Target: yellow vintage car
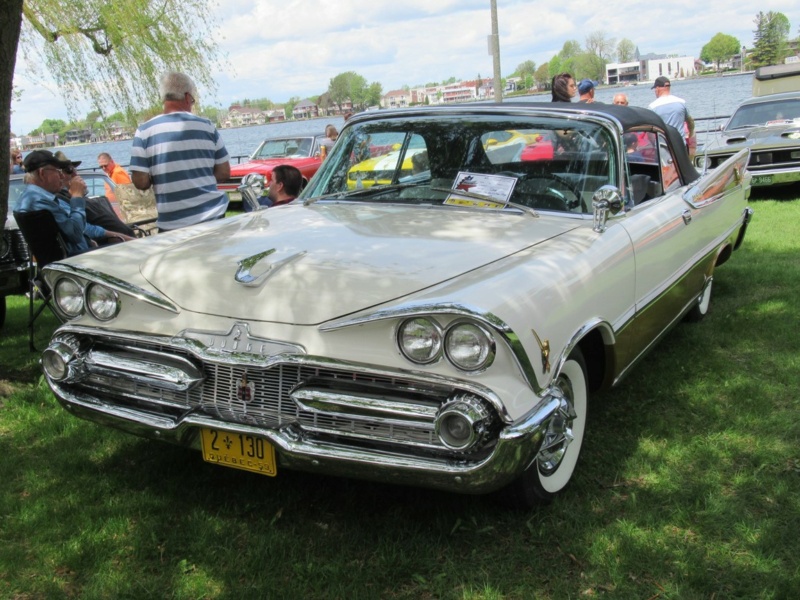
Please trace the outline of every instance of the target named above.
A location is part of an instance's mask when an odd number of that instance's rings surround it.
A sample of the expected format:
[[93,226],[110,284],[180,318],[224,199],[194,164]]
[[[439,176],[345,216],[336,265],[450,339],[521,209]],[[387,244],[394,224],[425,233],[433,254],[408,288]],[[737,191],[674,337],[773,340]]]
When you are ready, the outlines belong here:
[[[349,189],[354,189],[389,184],[394,180],[395,172],[398,168],[401,152],[401,144],[392,144],[390,152],[378,156],[374,156],[356,164],[349,170],[347,185]],[[409,148],[405,155],[396,177],[400,180],[421,171],[427,170],[427,154],[424,147],[418,148]]]
[[[370,144],[371,157],[354,165],[348,172],[348,188],[353,189],[390,184],[395,178],[399,180],[424,171],[428,170],[427,153],[421,140],[417,140],[417,144],[413,137],[397,173],[398,165],[402,151],[402,144],[396,143],[385,145]],[[501,153],[515,155],[518,161],[521,153],[526,147],[539,141],[543,135],[533,132],[522,132],[514,130],[492,132],[480,138],[484,149],[489,154]]]

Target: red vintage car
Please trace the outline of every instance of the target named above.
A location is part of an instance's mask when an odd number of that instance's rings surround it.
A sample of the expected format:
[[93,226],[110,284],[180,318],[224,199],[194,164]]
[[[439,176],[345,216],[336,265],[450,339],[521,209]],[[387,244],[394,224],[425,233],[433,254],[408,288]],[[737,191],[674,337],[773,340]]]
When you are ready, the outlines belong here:
[[218,188],[230,194],[232,200],[238,200],[237,188],[246,174],[257,173],[265,176],[265,185],[268,186],[271,179],[272,170],[279,165],[286,164],[294,166],[300,170],[306,184],[318,169],[322,161],[320,154],[320,142],[326,138],[324,134],[266,138],[257,148],[246,162],[231,165],[231,177],[227,183],[219,184]]

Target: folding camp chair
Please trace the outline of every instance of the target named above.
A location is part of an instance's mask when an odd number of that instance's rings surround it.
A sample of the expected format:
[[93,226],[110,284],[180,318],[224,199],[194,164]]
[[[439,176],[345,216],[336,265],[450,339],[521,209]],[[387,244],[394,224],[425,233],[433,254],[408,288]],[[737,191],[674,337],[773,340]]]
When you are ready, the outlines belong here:
[[[17,224],[32,256],[29,268],[29,319],[28,323],[29,335],[29,347],[32,352],[36,350],[34,343],[34,322],[47,306],[51,308],[51,292],[42,276],[42,269],[49,264],[67,257],[66,247],[57,224],[51,212],[47,210],[38,210],[27,212],[13,212]],[[37,294],[43,301],[42,305],[34,309],[35,301]]]

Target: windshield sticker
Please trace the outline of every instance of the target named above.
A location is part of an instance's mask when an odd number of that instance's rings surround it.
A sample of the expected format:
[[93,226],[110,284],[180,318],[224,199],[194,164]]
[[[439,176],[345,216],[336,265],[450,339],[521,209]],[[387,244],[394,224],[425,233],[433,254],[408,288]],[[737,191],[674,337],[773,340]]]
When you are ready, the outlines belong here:
[[516,177],[483,174],[464,172],[459,172],[452,187],[453,190],[462,190],[467,193],[463,195],[456,193],[450,194],[445,201],[445,204],[483,208],[502,208],[509,200],[517,181]]

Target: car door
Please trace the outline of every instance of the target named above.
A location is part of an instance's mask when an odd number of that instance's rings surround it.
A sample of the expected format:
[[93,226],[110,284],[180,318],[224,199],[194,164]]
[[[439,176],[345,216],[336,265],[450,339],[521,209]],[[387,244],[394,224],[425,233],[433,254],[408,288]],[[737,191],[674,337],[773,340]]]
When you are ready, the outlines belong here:
[[660,333],[671,324],[698,295],[702,288],[707,264],[703,261],[708,241],[703,233],[709,229],[697,223],[696,210],[683,199],[685,188],[682,184],[672,151],[665,136],[659,133],[657,139],[658,181],[651,182],[651,188],[661,195],[637,205],[620,223],[627,230],[632,242],[636,266],[635,297],[636,315],[631,325],[631,344],[626,346],[628,354],[623,360],[626,364],[637,356],[659,337]]

